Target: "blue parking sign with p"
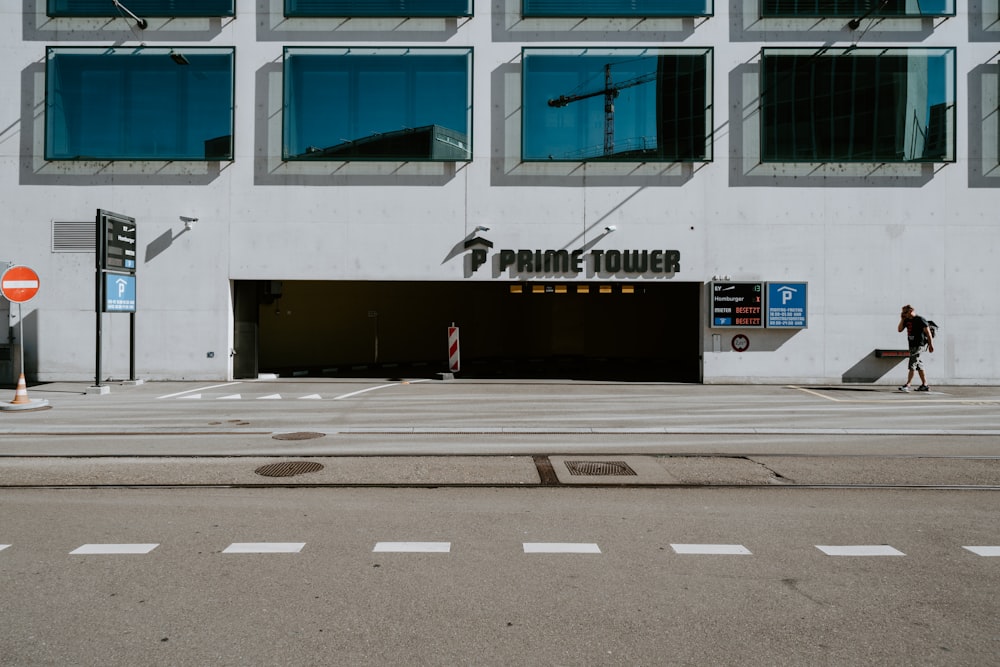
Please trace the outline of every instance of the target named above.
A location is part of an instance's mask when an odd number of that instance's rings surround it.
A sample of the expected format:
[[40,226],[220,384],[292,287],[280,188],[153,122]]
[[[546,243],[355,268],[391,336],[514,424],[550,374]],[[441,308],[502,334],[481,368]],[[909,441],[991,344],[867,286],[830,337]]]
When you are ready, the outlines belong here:
[[807,283],[769,282],[767,286],[767,308],[766,327],[773,328],[807,328]]
[[136,312],[136,279],[135,275],[105,273],[104,312]]

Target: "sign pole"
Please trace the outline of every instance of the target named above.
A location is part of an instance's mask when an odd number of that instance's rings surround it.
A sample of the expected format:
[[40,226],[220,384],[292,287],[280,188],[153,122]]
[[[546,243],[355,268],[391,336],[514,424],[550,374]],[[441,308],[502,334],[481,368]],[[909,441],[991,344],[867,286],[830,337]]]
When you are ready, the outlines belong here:
[[20,363],[19,368],[22,375],[25,369],[24,358],[24,346],[23,323],[23,319],[21,305],[19,301],[18,306],[18,318],[19,334],[18,338],[20,343],[19,347]]
[[105,244],[105,235],[102,229],[100,215],[98,215],[97,233],[98,237],[98,246],[96,254],[95,283],[95,311],[96,315],[95,336],[96,345],[95,360],[95,388],[101,388],[102,362],[102,326],[103,292],[102,248]]

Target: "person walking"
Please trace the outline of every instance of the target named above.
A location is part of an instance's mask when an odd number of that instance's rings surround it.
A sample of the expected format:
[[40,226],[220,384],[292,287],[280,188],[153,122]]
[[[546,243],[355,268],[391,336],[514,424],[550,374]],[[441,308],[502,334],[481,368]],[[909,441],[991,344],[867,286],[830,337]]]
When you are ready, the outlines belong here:
[[934,350],[932,330],[927,320],[916,313],[913,307],[908,304],[902,307],[900,321],[898,327],[899,332],[907,331],[909,353],[907,382],[899,388],[900,391],[908,392],[915,373],[919,374],[921,384],[915,391],[929,391],[920,354],[925,349],[932,354]]

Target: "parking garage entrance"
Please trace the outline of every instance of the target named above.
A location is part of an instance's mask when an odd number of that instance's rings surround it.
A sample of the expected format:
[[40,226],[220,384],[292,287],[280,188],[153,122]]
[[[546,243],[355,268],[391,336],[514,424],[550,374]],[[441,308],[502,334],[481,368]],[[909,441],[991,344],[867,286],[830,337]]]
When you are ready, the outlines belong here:
[[447,328],[453,324],[460,328],[461,378],[550,378],[637,381],[701,382],[700,325],[701,284],[665,282],[553,283],[519,282],[237,281],[235,285],[236,356],[233,372],[238,379],[268,372],[283,375],[398,377],[432,376],[448,369]]

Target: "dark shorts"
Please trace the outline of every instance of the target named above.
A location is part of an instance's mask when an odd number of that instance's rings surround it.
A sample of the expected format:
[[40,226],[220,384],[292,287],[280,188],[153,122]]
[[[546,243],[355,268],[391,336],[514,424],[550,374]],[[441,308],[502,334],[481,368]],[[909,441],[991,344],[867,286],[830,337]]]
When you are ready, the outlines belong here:
[[914,371],[923,370],[923,364],[919,354],[927,347],[922,345],[915,347],[910,347],[909,352],[908,369]]

